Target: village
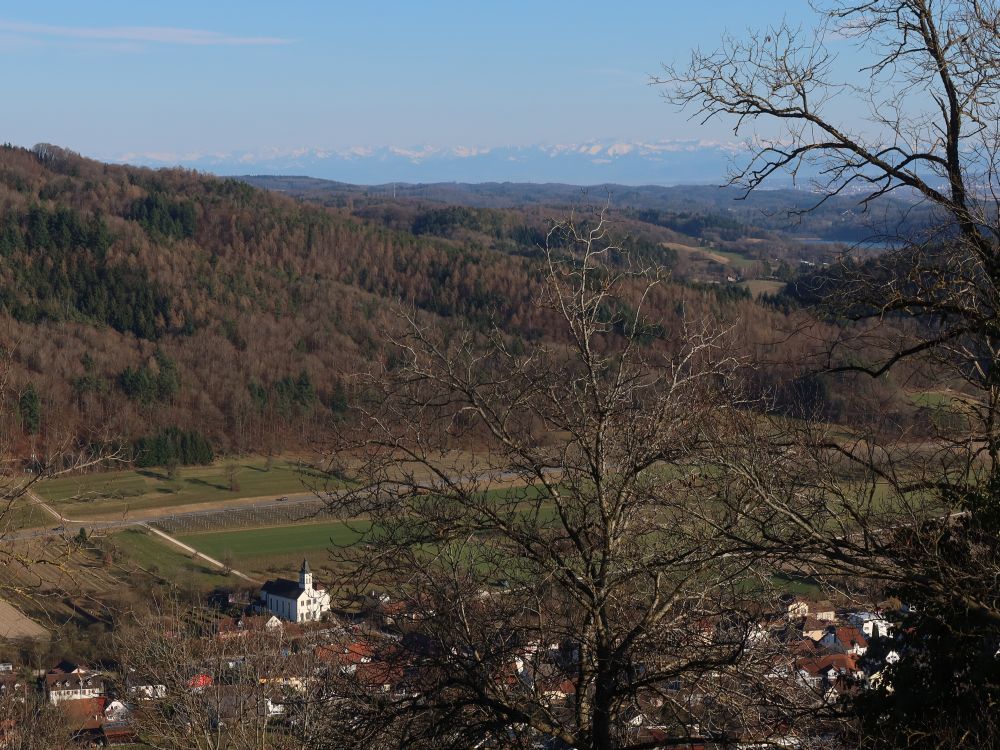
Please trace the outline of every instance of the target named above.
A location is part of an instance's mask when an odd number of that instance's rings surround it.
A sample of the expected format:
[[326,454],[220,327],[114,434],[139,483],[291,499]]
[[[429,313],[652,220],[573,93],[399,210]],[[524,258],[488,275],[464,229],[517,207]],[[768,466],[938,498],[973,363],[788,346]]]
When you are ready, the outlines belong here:
[[[174,724],[168,730],[179,735],[221,731],[250,723],[275,734],[305,732],[310,706],[333,702],[347,705],[354,694],[389,702],[419,699],[422,684],[441,662],[434,658],[444,645],[436,640],[434,606],[426,600],[396,601],[372,591],[354,612],[334,610],[326,585],[314,580],[308,560],[303,560],[296,578],[267,580],[253,602],[232,594],[208,598],[194,628],[177,615],[161,615],[147,644],[140,642],[114,664],[88,664],[68,659],[45,670],[25,670],[15,664],[0,664],[0,697],[6,701],[38,700],[52,707],[71,732],[74,747],[136,744],[160,720]],[[760,680],[784,684],[814,707],[835,706],[840,699],[880,685],[882,670],[900,659],[894,634],[904,610],[839,608],[829,601],[788,594],[778,596],[772,611],[758,613],[740,637]],[[509,633],[492,682],[500,690],[530,694],[551,712],[572,712],[577,697],[579,648],[570,641],[544,643],[523,634]],[[716,747],[725,727],[677,723],[676,715],[665,707],[661,690],[696,705],[699,688],[682,680],[650,690],[637,704],[628,726],[635,737],[695,750]],[[692,650],[733,638],[731,622],[708,617],[694,621],[691,635]],[[16,747],[24,728],[10,711],[0,728],[0,748]],[[784,722],[775,720],[772,729],[790,747],[797,739]],[[759,736],[733,737],[738,746],[753,747]],[[557,747],[538,732],[536,747]],[[484,600],[505,595],[501,590],[481,593]]]

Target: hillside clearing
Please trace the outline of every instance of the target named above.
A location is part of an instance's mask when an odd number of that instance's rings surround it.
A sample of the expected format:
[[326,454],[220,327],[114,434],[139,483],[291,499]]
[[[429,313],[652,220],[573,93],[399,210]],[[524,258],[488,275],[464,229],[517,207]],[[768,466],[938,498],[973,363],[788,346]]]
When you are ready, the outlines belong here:
[[760,279],[753,279],[741,282],[739,286],[745,288],[756,298],[764,294],[773,295],[782,291],[786,287],[786,282],[774,280]]

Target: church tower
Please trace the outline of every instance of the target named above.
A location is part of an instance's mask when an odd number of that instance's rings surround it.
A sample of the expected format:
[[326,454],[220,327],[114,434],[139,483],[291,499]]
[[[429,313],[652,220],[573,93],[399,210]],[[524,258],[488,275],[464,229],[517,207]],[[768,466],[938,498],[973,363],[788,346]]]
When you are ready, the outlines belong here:
[[307,560],[304,559],[299,574],[299,588],[303,590],[312,590],[312,576],[309,565]]

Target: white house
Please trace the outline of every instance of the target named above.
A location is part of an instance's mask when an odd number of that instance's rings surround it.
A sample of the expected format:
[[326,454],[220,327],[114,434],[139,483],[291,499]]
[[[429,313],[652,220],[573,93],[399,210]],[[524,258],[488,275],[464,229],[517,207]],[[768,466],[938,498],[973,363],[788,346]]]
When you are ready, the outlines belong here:
[[307,561],[303,560],[298,582],[282,578],[267,581],[262,588],[260,596],[262,606],[279,618],[297,623],[319,621],[324,613],[330,610],[330,598],[324,587],[314,585],[311,572]]
[[[27,681],[14,671],[13,665],[9,663],[0,663],[0,702],[12,696],[17,696],[22,700],[26,691]],[[2,729],[0,729],[0,736],[2,736]],[[2,727],[2,722],[0,722],[0,727]]]
[[167,689],[165,685],[154,678],[141,677],[134,668],[129,668],[126,678],[126,693],[131,697],[142,700],[164,699],[167,694]]
[[831,602],[825,600],[809,604],[809,614],[817,620],[826,621],[832,621],[836,619],[836,612]]
[[785,609],[785,615],[790,620],[806,617],[809,613],[809,602],[801,597],[794,595],[783,595],[780,600]]
[[131,711],[126,703],[118,699],[112,699],[105,704],[104,714],[104,718],[107,723],[120,724],[128,721]]
[[865,636],[869,639],[891,635],[893,628],[892,624],[880,614],[865,611],[849,614],[847,617],[849,623],[863,632]]
[[104,694],[104,684],[101,675],[90,670],[86,666],[69,662],[63,662],[45,675],[44,684],[49,701],[53,704],[58,704],[64,701],[73,700],[82,700],[98,698]]

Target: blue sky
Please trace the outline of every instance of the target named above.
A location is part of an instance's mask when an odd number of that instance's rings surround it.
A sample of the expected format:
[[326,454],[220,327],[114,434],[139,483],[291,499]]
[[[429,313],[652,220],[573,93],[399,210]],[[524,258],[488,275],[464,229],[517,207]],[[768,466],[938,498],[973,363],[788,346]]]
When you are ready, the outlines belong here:
[[805,0],[682,2],[434,2],[220,2],[181,0],[161,3],[131,2],[6,2],[0,5],[0,55],[7,91],[1,139],[21,145],[50,141],[102,159],[137,153],[177,154],[387,145],[490,146],[580,142],[595,139],[647,140],[732,137],[722,125],[704,128],[672,110],[647,83],[663,62],[683,60],[692,46],[714,47],[723,31],[740,34],[786,17],[793,22],[808,18]]

